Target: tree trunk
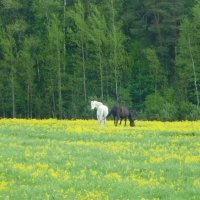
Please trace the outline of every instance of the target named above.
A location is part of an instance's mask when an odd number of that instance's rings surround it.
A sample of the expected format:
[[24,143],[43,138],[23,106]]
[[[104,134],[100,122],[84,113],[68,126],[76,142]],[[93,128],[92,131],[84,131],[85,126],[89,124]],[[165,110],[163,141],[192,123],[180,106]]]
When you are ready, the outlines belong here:
[[12,71],[11,78],[11,83],[12,97],[12,115],[14,119],[16,117],[15,106],[15,93],[14,80],[14,76]]
[[60,53],[59,46],[57,46],[57,55],[58,69],[58,88],[59,104],[58,102],[59,106],[59,119],[62,119],[62,111],[63,113],[62,108],[62,91],[61,84],[62,86],[61,73],[61,68],[60,57]]
[[102,64],[102,59],[100,50],[100,46],[99,49],[99,61],[100,75],[101,89],[101,96],[102,100],[104,96],[103,87],[103,77]]
[[66,27],[65,13],[66,4],[66,0],[64,0],[63,11],[63,30],[64,36],[63,40],[64,38],[63,45],[63,70],[65,75],[66,71],[66,58],[65,60],[66,55],[66,51],[65,44],[66,40],[65,39],[66,32],[65,25]]
[[0,93],[1,102],[2,112],[3,113],[2,117],[5,118],[5,107],[3,99],[3,96],[1,92]]
[[82,57],[82,61],[83,75],[83,79],[84,93],[84,98],[86,102],[87,97],[86,88],[86,76],[85,72],[86,74],[85,67],[85,55],[84,50],[83,37],[81,32],[81,43]]
[[31,118],[32,120],[32,89],[30,84],[28,84],[27,91],[27,118]]
[[56,108],[55,97],[54,90],[53,81],[51,77],[51,92],[52,98],[51,96],[52,100],[52,117],[55,118],[55,114]]
[[194,78],[194,82],[196,95],[197,105],[197,109],[199,106],[199,100],[198,87],[197,83],[196,72],[194,60],[191,48],[190,36],[189,35],[188,42],[189,50],[192,63],[192,66]]
[[116,42],[117,44],[116,37],[116,31],[115,22],[115,18],[114,9],[113,0],[111,0],[112,17],[113,32],[115,34],[113,35],[114,41],[114,51],[113,49],[114,57],[114,67],[115,83],[115,87],[116,101],[118,102],[119,99],[118,94],[118,80],[117,65],[117,57],[116,53],[117,55],[116,46],[117,45]]
[[32,107],[33,99],[32,88],[30,88],[30,117],[32,120]]
[[53,118],[55,118],[55,109],[56,111],[55,104],[55,96],[53,91],[52,96],[52,100],[53,107],[52,110],[53,108],[52,113]]
[[28,83],[27,92],[27,118],[31,117],[30,116],[30,87]]

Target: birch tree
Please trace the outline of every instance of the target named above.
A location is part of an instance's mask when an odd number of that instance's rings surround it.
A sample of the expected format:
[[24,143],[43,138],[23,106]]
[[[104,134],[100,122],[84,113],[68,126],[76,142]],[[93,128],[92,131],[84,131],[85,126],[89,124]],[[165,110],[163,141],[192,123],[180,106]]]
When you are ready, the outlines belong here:
[[83,87],[84,99],[86,102],[87,96],[86,75],[86,51],[87,39],[88,29],[87,24],[85,20],[85,11],[83,5],[79,0],[69,12],[68,10],[68,15],[70,19],[74,22],[75,26],[75,27],[70,28],[70,30],[68,30],[71,35],[71,39],[77,46],[77,54],[78,52],[77,59],[78,57],[77,63],[79,66],[80,67],[79,63],[81,63],[82,73],[82,81]]
[[93,51],[96,55],[98,61],[99,70],[95,73],[99,74],[100,84],[100,94],[102,100],[104,97],[104,83],[106,79],[105,78],[106,75],[104,71],[104,58],[105,54],[103,53],[103,49],[105,45],[106,38],[107,32],[107,28],[104,16],[102,16],[97,7],[93,5],[90,9],[91,9],[91,13],[88,20],[88,24],[90,28],[89,33],[89,38],[92,42],[95,45],[93,46],[92,47]]
[[191,103],[195,103],[198,109],[200,101],[199,97],[200,71],[198,66],[200,65],[200,61],[199,56],[200,47],[199,43],[200,39],[198,32],[199,31],[200,19],[200,3],[199,3],[194,7],[193,12],[193,17],[191,20],[185,19],[182,24],[181,27],[181,35],[179,41],[179,49],[177,59],[177,73],[179,78],[178,80],[178,84],[182,90],[183,94],[181,96],[186,100],[188,99]]
[[[56,65],[56,73],[58,97],[58,108],[59,112],[58,112],[60,120],[62,118],[63,112],[62,90],[62,75],[60,75],[64,72],[61,70],[62,58],[61,60],[62,55],[63,45],[63,41],[64,35],[62,30],[62,26],[61,26],[57,16],[53,14],[50,23],[47,28],[48,30],[48,39],[50,51],[51,59],[52,62],[48,63],[50,64],[49,68],[54,69]],[[55,80],[55,77],[52,77],[52,80]]]
[[[25,92],[25,96],[26,112],[26,117],[28,118],[32,118],[33,116],[33,106],[34,88],[34,84],[35,74],[34,65],[35,63],[31,53],[31,49],[34,45],[35,40],[33,39],[35,38],[25,38],[23,48],[23,50],[19,52],[18,63],[19,66],[20,64],[20,69],[18,70],[19,76],[21,80],[21,86]],[[23,102],[21,99],[21,103]]]
[[12,107],[12,117],[15,118],[16,116],[16,72],[15,61],[15,57],[16,45],[15,40],[13,37],[14,32],[13,30],[13,26],[9,26],[8,25],[7,30],[5,33],[5,40],[8,41],[4,44],[6,44],[5,48],[4,61],[7,65],[9,70],[9,84],[11,87],[11,91]]

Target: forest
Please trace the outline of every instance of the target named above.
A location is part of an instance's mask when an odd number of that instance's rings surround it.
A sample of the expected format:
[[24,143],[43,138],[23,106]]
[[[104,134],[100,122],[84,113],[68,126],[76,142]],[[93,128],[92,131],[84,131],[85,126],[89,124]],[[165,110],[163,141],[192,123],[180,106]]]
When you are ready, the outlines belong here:
[[196,120],[200,119],[200,1],[195,0],[71,0],[0,0],[0,118],[28,118],[87,119],[95,117],[95,113],[90,109],[90,100],[99,100],[110,107],[117,104],[128,106],[135,114],[135,119],[168,121],[177,120]]

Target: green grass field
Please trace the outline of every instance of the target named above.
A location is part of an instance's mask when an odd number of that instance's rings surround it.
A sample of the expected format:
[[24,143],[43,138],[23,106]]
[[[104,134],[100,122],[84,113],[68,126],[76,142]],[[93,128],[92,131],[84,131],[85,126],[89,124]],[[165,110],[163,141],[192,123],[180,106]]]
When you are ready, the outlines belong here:
[[200,122],[184,123],[184,122],[173,124],[172,122],[167,124],[159,122],[136,122],[136,127],[114,127],[113,122],[109,121],[105,127],[99,127],[96,121],[83,121],[79,120],[75,121],[37,120],[0,120],[0,199],[11,199],[15,200],[32,199],[39,199],[43,200],[48,199],[89,199],[110,199],[114,200],[119,199],[136,199],[143,200],[150,199],[154,200],[163,199],[176,199],[185,200],[200,199],[200,132],[199,128]]

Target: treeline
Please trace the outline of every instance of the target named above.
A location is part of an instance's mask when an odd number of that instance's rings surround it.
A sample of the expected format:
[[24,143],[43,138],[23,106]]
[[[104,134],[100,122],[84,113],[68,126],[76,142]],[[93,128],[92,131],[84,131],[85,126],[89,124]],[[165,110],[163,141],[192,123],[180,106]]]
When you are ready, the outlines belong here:
[[200,36],[199,32],[200,22],[200,2],[195,0],[175,0],[164,1],[146,0],[142,1],[128,0],[19,0],[0,0],[0,117],[47,118],[91,118],[94,114],[90,109],[90,100],[94,99],[101,101],[110,107],[115,104],[123,104],[128,106],[137,113],[136,118],[145,119],[174,120],[192,119],[200,119],[199,97],[200,81]]

